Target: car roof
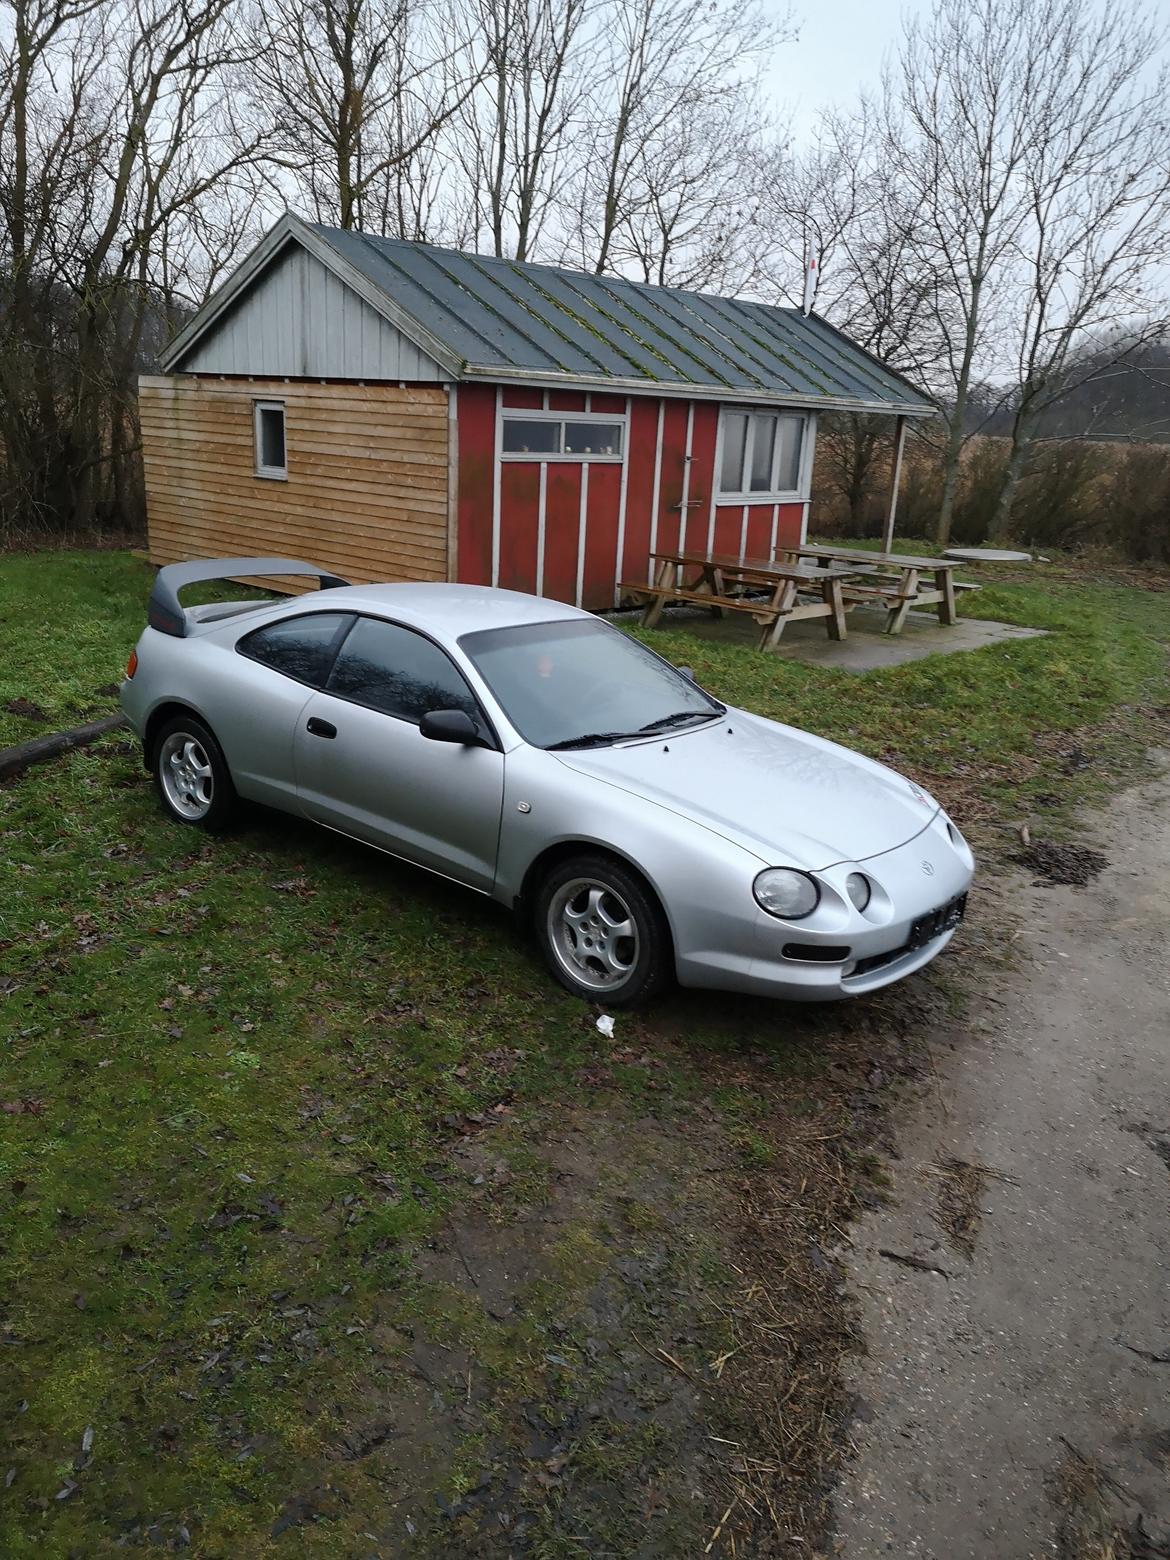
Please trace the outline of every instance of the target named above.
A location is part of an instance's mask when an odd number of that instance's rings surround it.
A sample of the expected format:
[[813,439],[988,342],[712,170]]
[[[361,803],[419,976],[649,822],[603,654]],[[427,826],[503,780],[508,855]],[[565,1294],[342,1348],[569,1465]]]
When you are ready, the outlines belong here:
[[328,589],[297,597],[289,609],[341,608],[390,617],[450,638],[472,631],[592,616],[576,607],[547,598],[485,586],[450,583],[407,582],[403,583],[361,585]]

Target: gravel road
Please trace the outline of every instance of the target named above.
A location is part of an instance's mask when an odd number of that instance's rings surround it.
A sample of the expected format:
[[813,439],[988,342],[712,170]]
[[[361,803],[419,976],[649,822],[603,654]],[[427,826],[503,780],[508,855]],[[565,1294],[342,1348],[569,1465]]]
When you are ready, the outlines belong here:
[[938,1049],[938,1088],[927,1091],[902,1132],[892,1200],[858,1224],[847,1260],[851,1288],[861,1301],[868,1351],[856,1369],[858,1453],[837,1499],[839,1549],[850,1560],[889,1555],[933,1560],[1029,1560],[1035,1556],[1170,1556],[1170,1424],[1170,769],[1156,781],[1121,795],[1084,837],[1109,863],[1089,886],[1040,886],[1024,875],[1010,886],[1010,905],[1021,918],[1017,962]]

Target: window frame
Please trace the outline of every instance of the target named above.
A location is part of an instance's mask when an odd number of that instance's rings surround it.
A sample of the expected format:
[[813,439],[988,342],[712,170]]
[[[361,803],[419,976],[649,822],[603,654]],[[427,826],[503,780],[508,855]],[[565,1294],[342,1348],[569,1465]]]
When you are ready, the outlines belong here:
[[[628,420],[625,411],[611,413],[592,411],[573,412],[556,409],[536,408],[528,409],[503,405],[500,410],[498,442],[498,453],[501,461],[542,462],[564,464],[620,464],[624,462],[628,445]],[[617,454],[582,453],[558,451],[509,451],[504,446],[504,427],[507,422],[589,423],[616,425],[620,428],[621,449]]]
[[[255,398],[253,403],[254,474],[258,479],[288,481],[288,444],[287,409],[285,401],[268,398]],[[266,464],[263,459],[262,415],[266,412],[280,412],[284,451],[284,464],[278,467]]]
[[[714,467],[716,504],[739,504],[743,505],[803,502],[808,496],[809,477],[808,456],[812,418],[809,412],[796,409],[726,403],[720,406]],[[741,475],[741,485],[745,475],[750,479],[755,429],[752,418],[769,416],[777,420],[770,477],[773,483],[767,490],[723,489],[723,459],[727,415],[743,415],[749,419]],[[781,440],[779,436],[779,418],[793,417],[801,423],[801,438],[796,488],[783,490],[775,485],[780,461]]]
[[417,626],[368,612],[354,612],[350,623],[334,648],[325,685],[315,690],[329,697],[367,711],[372,714],[420,730],[421,722],[376,707],[327,686],[345,644],[359,619],[365,619],[409,632],[430,643],[447,660],[466,686],[478,711],[483,728],[484,746],[495,751],[503,751],[494,723],[466,672],[446,647],[432,635]]
[[315,691],[324,691],[324,685],[309,681],[271,664],[252,654],[246,647],[250,641],[270,630],[311,617],[340,616],[342,621],[335,633],[333,641],[328,652],[328,668],[325,678],[327,682],[340,649],[352,628],[357,614],[350,611],[341,611],[335,606],[287,614],[257,626],[240,636],[234,646],[236,653],[275,674]]

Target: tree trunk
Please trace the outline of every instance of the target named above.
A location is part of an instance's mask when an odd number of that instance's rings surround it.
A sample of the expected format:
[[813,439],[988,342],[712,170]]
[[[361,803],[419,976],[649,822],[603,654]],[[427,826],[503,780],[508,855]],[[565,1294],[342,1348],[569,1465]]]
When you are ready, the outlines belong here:
[[1025,464],[1029,440],[1029,433],[1024,416],[1018,415],[1013,425],[1011,446],[1007,463],[1005,467],[989,529],[989,541],[1000,542],[1007,540],[1010,534],[1013,505]]
[[965,319],[964,349],[959,371],[944,453],[944,479],[935,539],[941,549],[949,544],[964,440],[964,428],[974,357],[979,333],[981,292],[983,281],[982,271],[987,249],[987,233],[985,229],[981,235],[976,269],[971,282],[971,291]]

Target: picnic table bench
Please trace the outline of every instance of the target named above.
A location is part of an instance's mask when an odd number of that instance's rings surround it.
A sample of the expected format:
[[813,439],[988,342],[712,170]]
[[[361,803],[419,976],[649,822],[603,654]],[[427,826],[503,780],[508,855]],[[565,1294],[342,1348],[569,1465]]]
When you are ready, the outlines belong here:
[[777,643],[788,621],[824,617],[829,635],[836,640],[846,637],[846,605],[842,589],[857,570],[827,561],[813,566],[796,560],[751,559],[703,552],[653,552],[650,559],[658,565],[653,584],[621,582],[620,591],[647,600],[641,624],[654,627],[668,601],[706,606],[718,617],[729,611],[749,612],[761,627],[759,649],[769,649]]
[[[807,558],[817,567],[853,566],[858,578],[844,589],[845,600],[850,607],[867,602],[885,605],[888,609],[885,631],[893,636],[900,632],[911,607],[935,605],[940,623],[951,626],[957,622],[956,593],[979,587],[954,582],[954,571],[962,565],[957,560],[807,544],[781,544],[777,557],[797,562]],[[923,576],[933,576],[933,585],[925,582]]]

